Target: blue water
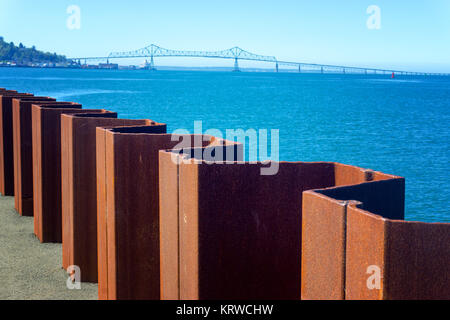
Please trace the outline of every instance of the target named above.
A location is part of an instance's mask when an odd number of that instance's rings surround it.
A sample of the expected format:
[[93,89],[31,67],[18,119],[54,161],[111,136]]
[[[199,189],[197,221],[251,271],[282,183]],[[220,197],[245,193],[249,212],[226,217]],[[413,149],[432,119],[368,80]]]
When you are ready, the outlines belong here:
[[355,165],[406,177],[407,182],[406,215],[408,220],[432,222],[450,222],[449,200],[450,196],[449,170],[450,146],[450,78],[436,77],[399,77],[393,80],[386,76],[298,74],[294,73],[247,73],[168,71],[129,71],[22,69],[0,68],[0,86],[41,95],[53,96],[59,100],[80,102],[87,108],[104,108],[115,111],[123,118],[150,118],[156,121],[167,123],[169,132],[179,128],[193,129],[194,121],[203,120],[203,129],[280,129],[280,160],[291,161],[335,161]]

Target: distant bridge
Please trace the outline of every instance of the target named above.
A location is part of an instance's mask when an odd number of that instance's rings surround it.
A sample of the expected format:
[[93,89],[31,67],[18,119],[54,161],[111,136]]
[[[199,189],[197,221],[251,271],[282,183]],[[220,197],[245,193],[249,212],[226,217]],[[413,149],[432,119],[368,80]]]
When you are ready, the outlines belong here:
[[150,58],[149,69],[156,70],[154,59],[156,57],[192,57],[209,58],[230,59],[234,59],[234,71],[239,71],[239,60],[268,62],[275,64],[275,71],[278,72],[280,66],[288,66],[297,68],[298,72],[338,73],[367,74],[389,74],[394,73],[398,75],[406,75],[423,76],[432,75],[449,76],[449,74],[439,73],[430,73],[403,71],[388,69],[384,69],[344,66],[306,63],[282,61],[273,56],[267,56],[255,54],[242,49],[238,47],[234,47],[230,49],[219,51],[195,51],[173,50],[163,48],[153,44],[149,46],[138,50],[125,52],[114,52],[105,57],[72,58],[71,60],[77,60],[80,64],[83,60],[86,65],[88,61],[105,61],[109,62],[110,59],[139,58]]

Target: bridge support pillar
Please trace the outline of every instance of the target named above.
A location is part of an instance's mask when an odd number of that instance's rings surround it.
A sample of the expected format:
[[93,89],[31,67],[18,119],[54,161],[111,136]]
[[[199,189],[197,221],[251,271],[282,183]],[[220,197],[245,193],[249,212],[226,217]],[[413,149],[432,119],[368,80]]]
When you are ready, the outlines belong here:
[[236,72],[240,72],[238,60],[238,58],[235,58],[234,69],[233,71]]
[[299,65],[298,68],[298,72],[301,73],[302,72],[301,67],[301,65]]
[[150,68],[150,70],[155,71],[156,71],[154,60],[153,54],[151,57]]
[[276,64],[276,73],[280,72],[279,71],[279,66],[277,62]]

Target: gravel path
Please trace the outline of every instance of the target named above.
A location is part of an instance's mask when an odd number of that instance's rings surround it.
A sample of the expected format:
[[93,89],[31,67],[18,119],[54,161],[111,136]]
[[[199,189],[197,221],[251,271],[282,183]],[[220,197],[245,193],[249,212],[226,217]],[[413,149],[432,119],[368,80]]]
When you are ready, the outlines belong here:
[[80,290],[69,290],[65,284],[68,276],[62,268],[62,249],[60,244],[41,244],[33,232],[33,218],[20,217],[14,208],[14,198],[0,196],[0,300],[97,300],[97,285],[83,283]]

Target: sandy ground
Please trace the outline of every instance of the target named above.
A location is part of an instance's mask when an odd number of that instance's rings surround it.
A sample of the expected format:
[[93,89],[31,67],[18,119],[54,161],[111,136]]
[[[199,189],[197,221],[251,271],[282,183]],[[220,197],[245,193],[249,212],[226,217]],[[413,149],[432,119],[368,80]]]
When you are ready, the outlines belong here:
[[62,249],[60,244],[41,244],[33,232],[33,218],[20,217],[14,208],[14,198],[0,196],[0,300],[97,300],[97,284],[81,284],[81,290],[69,290],[66,285],[68,275],[62,268]]

